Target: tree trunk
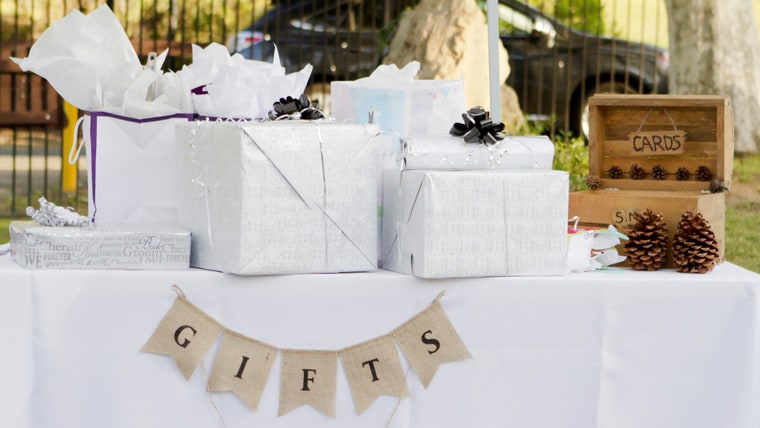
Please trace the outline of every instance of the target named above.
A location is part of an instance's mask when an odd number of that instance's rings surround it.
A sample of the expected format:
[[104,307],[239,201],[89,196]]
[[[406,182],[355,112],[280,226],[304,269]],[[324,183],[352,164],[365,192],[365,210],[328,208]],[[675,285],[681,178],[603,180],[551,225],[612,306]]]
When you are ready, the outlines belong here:
[[756,126],[760,113],[760,42],[751,2],[744,0],[666,0],[669,23],[670,55],[669,84],[671,94],[716,94],[730,96],[732,100],[735,130],[734,148],[737,153],[756,153],[760,147],[760,126]]
[[[401,67],[413,60],[419,61],[421,66],[417,78],[426,79],[443,79],[454,80],[462,78],[464,82],[465,97],[468,107],[479,105],[490,108],[488,54],[488,31],[485,15],[474,0],[467,1],[457,0],[421,0],[418,6],[404,13],[400,21],[384,62]],[[514,91],[502,84],[502,122],[513,130],[522,126],[524,119]],[[506,49],[500,44],[499,58],[500,81],[504,83],[510,71]]]

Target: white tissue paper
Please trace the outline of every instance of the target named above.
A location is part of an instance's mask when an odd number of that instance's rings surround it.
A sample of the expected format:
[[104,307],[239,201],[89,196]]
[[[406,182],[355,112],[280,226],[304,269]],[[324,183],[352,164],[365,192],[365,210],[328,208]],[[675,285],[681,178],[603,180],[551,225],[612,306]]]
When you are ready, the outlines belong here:
[[450,171],[406,170],[400,174],[389,170],[385,175],[386,184],[383,225],[383,268],[425,278],[543,275],[567,275],[567,249],[568,173],[560,171],[485,170]]
[[116,114],[138,118],[191,112],[189,89],[182,86],[182,82],[172,73],[161,73],[160,68],[168,52],[162,53],[151,67],[143,67],[129,39],[118,20],[105,3],[87,16],[76,10],[51,25],[33,45],[27,58],[12,58],[22,70],[34,72],[47,80],[64,99],[83,111],[105,111]]
[[317,121],[276,121],[233,124],[208,121],[177,127],[180,191],[179,219],[181,225],[193,232],[191,266],[244,275],[265,274],[345,272],[375,270],[377,263],[376,198],[375,145],[372,139],[378,130],[373,126]]
[[554,146],[551,140],[545,136],[508,136],[492,145],[470,143],[466,143],[462,137],[446,135],[430,136],[410,137],[402,139],[402,147],[401,166],[406,169],[464,170],[479,169],[526,169],[551,170],[553,165]]
[[193,64],[182,69],[181,75],[186,86],[193,90],[192,101],[195,112],[203,116],[215,118],[241,118],[250,119],[265,118],[275,102],[288,96],[297,98],[304,92],[312,71],[312,65],[308,64],[298,72],[287,74],[280,64],[278,55],[275,50],[273,63],[245,59],[239,54],[230,55],[226,47],[217,43],[212,43],[205,48],[193,45]]

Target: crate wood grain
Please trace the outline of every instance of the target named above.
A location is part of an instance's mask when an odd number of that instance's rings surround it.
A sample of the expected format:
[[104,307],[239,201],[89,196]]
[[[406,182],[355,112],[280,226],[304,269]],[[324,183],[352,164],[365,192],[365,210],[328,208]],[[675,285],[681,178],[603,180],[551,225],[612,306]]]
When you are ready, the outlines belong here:
[[[708,190],[710,182],[697,180],[696,171],[701,166],[706,166],[714,178],[722,180],[726,188],[730,188],[733,160],[733,124],[730,98],[723,96],[701,95],[638,95],[598,94],[591,98],[589,104],[590,131],[589,136],[589,173],[600,178],[602,188],[692,191]],[[631,179],[630,174],[632,164],[640,165],[645,174],[643,179]],[[678,180],[675,175],[679,167],[686,168],[690,173],[688,180]],[[661,180],[655,179],[651,170],[658,165],[664,169],[665,177]],[[618,179],[611,178],[608,172],[615,165],[623,171],[623,177]]]
[[[571,192],[569,199],[569,217],[578,216],[581,225],[605,228],[609,225],[614,225],[621,233],[628,233],[628,226],[635,221],[633,214],[648,209],[661,214],[668,228],[669,245],[672,249],[673,237],[677,231],[678,223],[683,213],[689,211],[702,213],[715,235],[718,243],[722,262],[724,258],[725,240],[725,193],[703,193],[699,191],[606,190],[601,190]],[[670,251],[664,266],[672,269],[674,265]],[[621,245],[618,249],[622,255],[624,250]]]

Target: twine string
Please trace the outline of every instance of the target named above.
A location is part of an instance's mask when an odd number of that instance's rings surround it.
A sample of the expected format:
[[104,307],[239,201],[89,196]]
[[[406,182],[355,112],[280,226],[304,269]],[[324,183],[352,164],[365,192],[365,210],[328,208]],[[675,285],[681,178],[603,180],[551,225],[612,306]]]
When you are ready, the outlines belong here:
[[[653,109],[650,108],[647,112],[639,126],[636,132],[640,132],[642,128],[649,116],[653,110]],[[678,130],[676,125],[672,117],[668,111],[668,110],[664,108],[660,109],[666,114],[670,121],[673,126],[673,130],[676,131]]]

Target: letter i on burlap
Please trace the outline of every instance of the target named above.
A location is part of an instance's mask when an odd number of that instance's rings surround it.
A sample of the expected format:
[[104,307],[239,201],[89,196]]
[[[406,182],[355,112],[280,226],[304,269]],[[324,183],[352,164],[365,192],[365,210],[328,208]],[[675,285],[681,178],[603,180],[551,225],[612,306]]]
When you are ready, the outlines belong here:
[[196,368],[222,331],[221,324],[190,303],[176,285],[175,290],[179,295],[170,309],[161,321],[153,334],[141,349],[142,352],[153,353],[172,356],[185,379],[189,379]]
[[392,334],[404,354],[419,377],[425,388],[429,386],[438,368],[442,364],[471,358],[471,355],[443,310],[439,301],[441,293],[429,307],[395,330]]
[[209,378],[208,387],[211,392],[233,391],[251,410],[257,410],[261,395],[266,384],[278,349],[275,347],[245,336],[233,331],[225,329],[219,349]]

